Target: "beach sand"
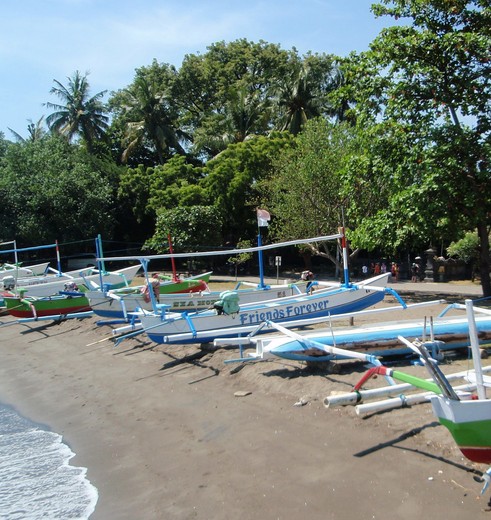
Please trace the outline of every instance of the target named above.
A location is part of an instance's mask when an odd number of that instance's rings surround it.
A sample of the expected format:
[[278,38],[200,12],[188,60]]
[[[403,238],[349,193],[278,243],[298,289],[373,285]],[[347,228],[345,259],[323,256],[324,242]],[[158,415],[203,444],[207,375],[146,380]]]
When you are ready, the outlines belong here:
[[[194,346],[155,346],[142,336],[123,342],[116,349],[111,341],[96,342],[108,336],[110,328],[97,326],[95,317],[58,323],[40,322],[1,327],[0,401],[14,405],[21,413],[63,435],[76,455],[70,464],[88,467],[87,477],[99,490],[99,500],[92,519],[207,519],[222,520],[277,519],[412,519],[420,517],[454,519],[491,517],[488,507],[490,492],[480,497],[481,484],[473,479],[488,467],[474,464],[462,457],[446,429],[435,421],[429,403],[364,417],[357,416],[353,407],[326,409],[322,400],[333,391],[349,391],[365,370],[362,364],[312,368],[298,363],[279,360],[250,364],[224,364],[225,360],[238,357],[237,348],[223,348],[204,352]],[[437,306],[394,316],[390,319],[436,314],[443,307]],[[445,373],[454,372],[470,366],[464,358],[442,364]],[[401,369],[427,377],[426,369],[408,364]],[[383,386],[381,379],[369,383],[368,387]],[[370,321],[381,321],[380,315],[372,315]],[[301,399],[306,405],[295,406]]]

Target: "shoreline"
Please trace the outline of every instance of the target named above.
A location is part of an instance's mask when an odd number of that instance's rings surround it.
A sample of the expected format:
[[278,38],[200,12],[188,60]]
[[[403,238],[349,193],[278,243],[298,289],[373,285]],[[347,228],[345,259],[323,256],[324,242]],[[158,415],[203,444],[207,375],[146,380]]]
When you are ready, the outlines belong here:
[[[1,328],[0,400],[15,407],[23,415],[58,432],[76,455],[69,464],[88,468],[87,477],[98,490],[99,500],[91,519],[224,519],[316,519],[352,517],[386,519],[412,519],[421,514],[460,520],[463,516],[488,518],[489,491],[480,498],[481,485],[472,479],[480,471],[488,469],[463,459],[445,428],[437,424],[428,403],[365,418],[357,417],[352,408],[325,410],[321,400],[332,391],[347,389],[362,376],[362,366],[339,374],[312,369],[283,360],[236,366],[223,363],[236,355],[238,349],[218,349],[184,363],[182,359],[198,352],[196,346],[155,346],[141,336],[114,347],[110,341],[95,343],[108,335],[110,328],[97,326],[95,317],[58,323],[38,322]],[[306,406],[293,406],[301,398],[306,398]],[[235,392],[251,393],[237,398]],[[380,321],[380,315],[370,319]]]

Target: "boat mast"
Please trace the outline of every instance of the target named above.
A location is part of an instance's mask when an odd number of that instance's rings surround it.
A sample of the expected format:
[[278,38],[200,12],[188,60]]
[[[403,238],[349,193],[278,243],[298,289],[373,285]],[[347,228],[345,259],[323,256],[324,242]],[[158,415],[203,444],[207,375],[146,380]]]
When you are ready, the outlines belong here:
[[341,208],[342,226],[338,230],[338,232],[341,236],[341,243],[343,259],[344,279],[344,285],[346,288],[350,288],[349,274],[348,257],[348,253],[345,232],[344,207]]
[[483,379],[483,375],[481,361],[481,355],[479,347],[479,339],[477,331],[473,306],[473,301],[467,298],[465,301],[466,312],[469,324],[469,334],[473,361],[476,378],[476,384],[478,399],[483,400],[487,399],[486,390]]

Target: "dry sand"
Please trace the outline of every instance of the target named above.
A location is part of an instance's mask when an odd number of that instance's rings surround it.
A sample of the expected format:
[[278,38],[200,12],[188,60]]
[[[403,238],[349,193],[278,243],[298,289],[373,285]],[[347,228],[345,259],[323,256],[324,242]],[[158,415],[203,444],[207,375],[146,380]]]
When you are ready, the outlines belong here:
[[[198,347],[155,346],[142,336],[125,342],[115,349],[111,341],[93,343],[108,335],[109,328],[97,326],[95,317],[58,323],[42,322],[0,327],[0,400],[15,406],[22,414],[59,432],[77,455],[70,463],[88,468],[87,478],[99,489],[99,499],[93,519],[196,519],[203,520],[296,519],[413,519],[423,517],[440,519],[491,518],[488,507],[490,493],[480,497],[481,484],[473,479],[487,468],[464,460],[446,429],[435,421],[429,403],[362,418],[351,408],[325,409],[323,399],[333,391],[349,390],[365,370],[361,364],[342,365],[341,371],[280,360],[245,365],[225,364],[224,360],[237,357],[236,347],[207,352],[204,357],[182,361],[185,357],[199,352]],[[442,364],[447,373],[467,368],[468,362],[462,359]],[[408,364],[403,369],[428,377],[423,368]],[[437,306],[403,316],[436,314]],[[370,383],[370,387],[382,386],[380,380]],[[294,406],[301,398],[307,403],[303,406]],[[238,398],[236,391],[249,394]]]

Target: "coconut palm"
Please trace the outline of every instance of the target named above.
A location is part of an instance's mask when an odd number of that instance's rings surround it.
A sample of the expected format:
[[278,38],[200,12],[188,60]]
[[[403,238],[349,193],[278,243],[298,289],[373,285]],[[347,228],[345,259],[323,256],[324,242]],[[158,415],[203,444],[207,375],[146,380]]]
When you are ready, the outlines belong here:
[[25,138],[13,130],[9,128],[10,131],[18,142],[35,142],[41,140],[46,135],[46,131],[43,126],[44,120],[44,116],[42,116],[35,124],[32,120],[28,120],[28,126],[27,128],[29,137]]
[[56,95],[64,104],[45,103],[46,108],[56,110],[46,118],[46,122],[51,131],[59,133],[67,137],[70,141],[76,136],[81,136],[86,143],[88,150],[92,150],[94,141],[103,138],[108,125],[109,118],[104,113],[104,106],[100,101],[107,91],[101,91],[90,98],[89,93],[90,86],[87,79],[88,71],[84,76],[77,70],[72,77],[68,77],[68,86],[65,86],[58,81],[54,80],[55,85],[51,88],[50,93]]
[[261,99],[259,91],[251,92],[247,87],[239,86],[229,90],[228,99],[221,112],[210,116],[207,122],[202,127],[198,129],[194,137],[194,144],[196,149],[206,150],[210,156],[215,156],[226,148],[229,144],[242,142],[254,135],[263,135],[267,132],[270,113],[268,100]]
[[308,67],[303,64],[298,66],[289,81],[283,82],[277,90],[277,102],[281,113],[280,124],[280,130],[288,130],[295,135],[299,133],[303,125],[312,117],[317,117],[321,115],[321,110],[318,96],[317,95],[318,90],[317,85],[310,82],[309,71]]
[[122,158],[123,162],[127,161],[134,149],[146,142],[150,143],[156,152],[159,163],[164,164],[166,153],[170,150],[186,156],[186,152],[180,141],[190,140],[188,135],[177,127],[177,111],[169,95],[166,94],[164,86],[150,76],[146,76],[142,73],[138,75],[131,86],[121,92],[124,109],[124,116],[126,123],[124,150]]
[[299,61],[293,64],[291,74],[282,79],[273,88],[273,97],[276,101],[279,114],[277,128],[281,130],[287,130],[296,135],[301,131],[303,125],[310,119],[321,116],[331,117],[336,115],[333,107],[328,100],[328,94],[338,86],[339,81],[337,68],[332,57],[325,55],[308,55],[303,61]]

